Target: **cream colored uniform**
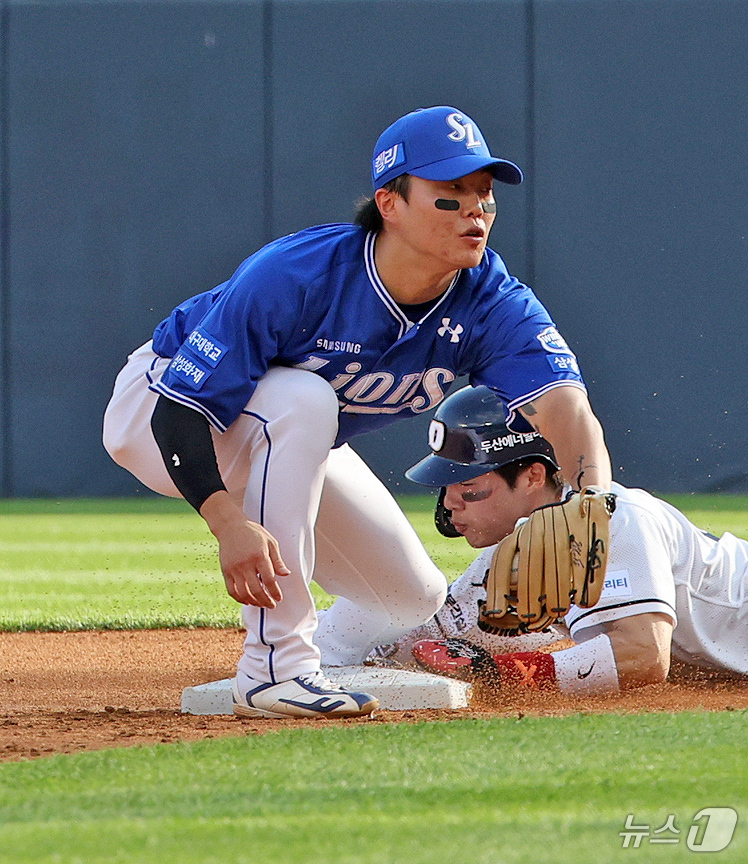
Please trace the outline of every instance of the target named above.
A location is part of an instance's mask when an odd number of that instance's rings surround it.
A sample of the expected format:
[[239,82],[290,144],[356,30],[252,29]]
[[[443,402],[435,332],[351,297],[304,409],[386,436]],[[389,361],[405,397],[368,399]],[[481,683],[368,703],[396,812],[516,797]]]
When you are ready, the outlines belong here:
[[[660,612],[668,615],[674,624],[672,654],[681,661],[748,674],[748,542],[726,533],[719,539],[697,528],[677,509],[641,489],[630,489],[614,483],[612,489],[617,494],[617,507],[611,519],[610,553],[604,590],[597,605],[591,609],[572,608],[564,621],[573,637],[587,627],[643,613]],[[486,596],[482,584],[495,547],[485,548],[462,576],[452,584],[446,603],[435,616],[442,636],[464,638],[496,653],[533,650],[562,636],[560,630],[511,638],[484,634],[477,626],[478,602]]]

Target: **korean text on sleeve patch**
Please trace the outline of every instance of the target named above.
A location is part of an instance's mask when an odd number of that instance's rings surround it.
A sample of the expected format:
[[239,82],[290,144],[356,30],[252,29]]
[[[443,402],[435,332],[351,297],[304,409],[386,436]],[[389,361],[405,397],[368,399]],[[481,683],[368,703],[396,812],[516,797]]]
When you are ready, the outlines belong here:
[[186,341],[186,344],[193,353],[201,360],[208,364],[211,368],[215,368],[226,353],[227,348],[214,337],[202,329],[198,327],[191,332]]
[[575,356],[570,354],[568,355],[554,354],[546,358],[550,366],[554,372],[572,372],[576,374],[580,374],[579,366]]
[[212,371],[190,358],[180,351],[173,359],[168,369],[186,384],[191,390],[199,390],[212,373]]
[[605,577],[604,585],[600,600],[632,597],[633,591],[631,586],[629,572],[625,570],[608,572]]

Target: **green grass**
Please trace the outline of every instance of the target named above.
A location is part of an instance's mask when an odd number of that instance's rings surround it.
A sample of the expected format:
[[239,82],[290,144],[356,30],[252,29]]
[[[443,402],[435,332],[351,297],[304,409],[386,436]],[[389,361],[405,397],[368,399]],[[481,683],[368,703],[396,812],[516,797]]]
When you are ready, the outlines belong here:
[[748,495],[680,495],[671,494],[662,497],[686,514],[692,522],[701,528],[718,535],[728,531],[744,539],[748,539]]
[[202,519],[179,502],[148,501],[136,510],[132,502],[46,502],[36,510],[30,502],[5,502],[0,520],[0,628],[8,630],[118,628],[148,628],[168,626],[234,626],[239,620],[238,606],[227,596],[216,563],[215,544]]
[[[130,629],[187,626],[230,627],[240,623],[239,606],[227,596],[217,562],[217,544],[198,515],[184,502],[151,498],[143,499],[78,499],[54,501],[0,500],[0,631],[30,630]],[[466,544],[441,538],[433,528],[431,499],[425,496],[413,502],[412,518],[438,564],[454,579],[474,555]],[[333,602],[330,596],[315,585],[311,586],[320,609]]]
[[[748,747],[744,712],[717,714],[568,716],[408,725],[358,724],[343,728],[300,729],[243,738],[75,755],[0,766],[0,862],[18,862],[202,862],[383,864],[478,864],[482,862],[551,862],[581,864],[625,860],[668,862],[691,860],[685,839],[696,811],[708,806],[730,806],[741,814],[734,840],[717,860],[742,863],[748,855]],[[681,833],[679,845],[623,849],[619,834],[629,813],[654,832],[672,814]]]
[[[393,725],[362,722],[332,729],[326,725],[230,739],[77,754],[0,765],[0,864],[89,864],[169,862],[204,864],[323,864],[536,864],[593,864],[621,860],[665,862],[693,861],[685,840],[697,811],[709,806],[736,808],[740,817],[732,844],[707,860],[748,861],[748,712],[718,713],[585,715]],[[214,542],[199,517],[181,502],[149,498],[137,501],[0,501],[0,629],[235,625],[238,607],[227,597],[217,567]],[[746,538],[748,500],[745,496],[669,497],[700,526],[719,534],[727,529]],[[456,576],[475,555],[464,542],[437,536],[432,523],[433,498],[404,499],[405,508],[431,553],[450,577]],[[629,814],[650,831],[639,849],[623,849],[620,833]],[[672,814],[680,832],[678,845],[656,846],[647,842]],[[319,592],[320,606],[332,599]]]
[[[0,630],[126,629],[188,626],[229,627],[239,624],[239,607],[227,596],[217,563],[216,544],[200,517],[185,502],[152,497],[140,499],[0,500]],[[462,572],[476,554],[464,541],[444,538],[433,527],[433,496],[403,497],[402,504],[434,560],[451,581]],[[700,526],[717,534],[727,530],[748,538],[748,496],[668,496]],[[332,602],[332,598],[313,584],[317,604],[322,609]]]

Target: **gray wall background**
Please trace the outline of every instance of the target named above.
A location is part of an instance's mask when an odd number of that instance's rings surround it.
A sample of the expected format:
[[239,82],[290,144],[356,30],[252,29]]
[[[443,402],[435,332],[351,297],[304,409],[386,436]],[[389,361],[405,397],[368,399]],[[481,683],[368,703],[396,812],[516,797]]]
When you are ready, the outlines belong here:
[[[29,2],[0,0],[0,494],[6,496],[144,494],[134,479],[110,462],[100,443],[101,419],[117,370],[177,302],[224,280],[244,258],[269,239],[310,224],[351,219],[356,198],[369,192],[369,156],[378,133],[398,116],[420,105],[455,104],[478,120],[494,152],[517,161],[527,173],[524,186],[498,189],[499,216],[490,241],[517,276],[533,286],[580,357],[594,407],[605,428],[617,480],[661,491],[748,490],[748,351],[746,347],[748,247],[748,2],[729,0],[232,0],[228,2]],[[383,478],[402,491],[421,491],[400,476],[425,450],[426,417],[359,440],[357,446]]]

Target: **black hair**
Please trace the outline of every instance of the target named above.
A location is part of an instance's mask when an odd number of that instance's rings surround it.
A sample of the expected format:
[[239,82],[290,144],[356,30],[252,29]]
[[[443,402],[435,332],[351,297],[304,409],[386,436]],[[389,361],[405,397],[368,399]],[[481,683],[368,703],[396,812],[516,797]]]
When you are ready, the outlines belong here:
[[541,464],[545,468],[546,474],[546,482],[556,492],[560,491],[563,485],[560,473],[553,468],[546,460],[533,457],[529,457],[511,462],[496,468],[494,471],[502,477],[511,489],[515,488],[519,474],[531,465],[537,463]]
[[[354,219],[354,223],[368,232],[380,232],[383,227],[383,220],[381,214],[374,198],[364,197],[357,202],[357,207]],[[410,174],[401,174],[381,187],[399,195],[407,202],[410,189]]]

